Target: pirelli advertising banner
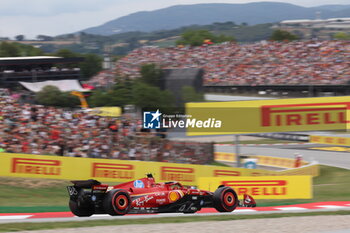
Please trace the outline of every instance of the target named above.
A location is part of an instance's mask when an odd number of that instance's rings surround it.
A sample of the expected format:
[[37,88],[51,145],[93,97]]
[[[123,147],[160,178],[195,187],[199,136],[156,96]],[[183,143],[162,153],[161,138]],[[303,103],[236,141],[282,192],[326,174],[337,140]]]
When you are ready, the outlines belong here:
[[309,98],[287,99],[267,100],[247,101],[225,102],[191,103],[186,103],[186,111],[187,121],[191,123],[187,125],[187,134],[192,136],[197,135],[232,134],[242,134],[272,132],[304,131],[323,130],[348,129],[350,119],[348,113],[350,109],[350,96],[344,97],[329,97]]
[[341,137],[327,136],[311,135],[310,137],[310,141],[311,143],[324,144],[337,145],[346,146],[350,146],[350,137]]
[[[250,155],[249,158],[252,159],[257,159],[257,163],[260,165],[267,166],[279,167],[284,168],[295,168],[295,159],[268,156],[256,155]],[[220,161],[229,162],[236,161],[236,155],[235,153],[221,152],[214,152],[214,157],[216,161]],[[305,161],[301,161],[301,165],[304,166],[304,165],[308,165],[309,163]]]
[[134,161],[107,159],[77,158],[54,156],[33,155],[21,154],[1,153],[0,158],[1,169],[0,170],[0,176],[10,176],[21,177],[40,178],[63,179],[69,180],[76,179],[94,179],[107,182],[124,182],[143,177],[148,173],[152,173],[158,182],[171,181],[175,180],[188,185],[197,185],[198,177],[210,176],[214,177],[227,176],[249,176],[258,171],[241,168],[231,168],[216,166],[195,165],[170,163]]
[[261,177],[229,177],[207,178],[199,178],[199,188],[209,190],[214,192],[219,185],[223,185],[232,187],[236,192],[239,197],[246,193],[252,196],[256,199],[312,199],[312,176],[282,176],[278,177],[272,176],[263,176]]
[[[175,180],[187,185],[198,185],[198,181],[199,177],[221,177],[244,176],[281,175],[289,175],[289,173],[285,174],[278,172],[255,169],[233,168],[229,167],[198,165],[136,161],[132,161],[108,159],[77,158],[54,156],[31,155],[23,154],[0,153],[0,176],[59,179],[67,180],[88,179],[94,179],[106,182],[124,182],[143,177],[148,173],[152,173],[159,182],[171,181]],[[289,170],[291,171],[295,170],[295,174],[299,174],[304,171],[296,169]]]

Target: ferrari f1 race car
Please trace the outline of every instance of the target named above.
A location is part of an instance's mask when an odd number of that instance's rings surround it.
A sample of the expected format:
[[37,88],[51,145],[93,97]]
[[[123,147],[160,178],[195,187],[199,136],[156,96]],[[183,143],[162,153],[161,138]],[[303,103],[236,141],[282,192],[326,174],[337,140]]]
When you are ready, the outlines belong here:
[[177,182],[156,183],[152,175],[148,174],[146,178],[131,181],[113,186],[102,184],[96,180],[89,180],[71,181],[74,185],[66,187],[70,196],[69,205],[70,209],[75,216],[84,217],[90,216],[93,214],[108,214],[113,216],[118,215],[146,213],[171,213],[175,212],[190,213],[194,213],[206,207],[213,207],[220,212],[232,212],[238,206],[251,207],[255,207],[256,203],[252,197],[245,194],[243,201],[239,201],[236,193],[231,187],[219,186],[215,192],[211,192],[197,189],[194,187],[184,186]]

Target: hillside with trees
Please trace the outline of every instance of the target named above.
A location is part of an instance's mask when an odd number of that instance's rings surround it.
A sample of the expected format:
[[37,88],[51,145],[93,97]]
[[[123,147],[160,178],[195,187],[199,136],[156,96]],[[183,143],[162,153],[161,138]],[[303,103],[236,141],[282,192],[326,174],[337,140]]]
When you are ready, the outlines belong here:
[[235,4],[223,3],[194,4],[192,5],[178,5],[151,11],[143,11],[130,14],[110,21],[95,27],[88,28],[82,31],[89,34],[106,35],[135,31],[149,32],[163,30],[169,30],[191,25],[208,25],[217,22],[225,22],[230,21],[239,24],[246,23],[253,25],[267,23],[275,23],[283,20],[304,19],[313,19],[318,12],[325,18],[330,18],[349,17],[350,9],[350,5],[338,5],[311,7],[304,7],[288,3],[276,2],[253,2],[249,3],[239,3]]
[[164,47],[175,46],[177,40],[179,40],[182,34],[189,31],[194,31],[203,30],[208,31],[215,36],[219,36],[222,38],[233,38],[238,42],[252,42],[269,39],[273,31],[271,28],[273,24],[248,25],[245,23],[239,25],[233,22],[224,22],[222,23],[215,23],[208,25],[195,25],[169,30],[165,30],[150,32],[129,32],[117,34],[109,36],[105,36],[89,34],[83,32],[78,35],[74,34],[61,35],[54,38],[57,41],[71,41],[79,37],[79,43],[61,44],[49,43],[51,44],[40,44],[42,50],[49,52],[64,48],[68,49],[77,53],[88,53],[103,54],[107,50],[112,54],[117,56],[124,55],[136,48],[143,46],[157,46]]

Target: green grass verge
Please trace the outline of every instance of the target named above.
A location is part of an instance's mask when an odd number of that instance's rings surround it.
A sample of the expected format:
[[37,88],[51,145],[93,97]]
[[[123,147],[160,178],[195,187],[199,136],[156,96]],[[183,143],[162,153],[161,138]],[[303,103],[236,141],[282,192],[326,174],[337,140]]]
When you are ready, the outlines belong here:
[[26,207],[18,206],[0,206],[0,213],[32,213],[51,212],[65,212],[70,211],[69,207],[68,206],[68,200],[65,206],[24,206]]
[[68,181],[57,180],[41,179],[13,178],[5,177],[1,177],[0,182],[0,210],[5,210],[2,208],[13,207],[27,207],[28,211],[30,209],[28,207],[36,206],[34,207],[58,206],[67,206],[68,199],[68,195],[65,186],[69,185]]
[[210,165],[217,166],[230,167],[229,165],[216,161],[214,161],[210,163]]
[[[65,186],[71,184],[67,181],[48,180],[36,179],[10,178],[0,177],[0,213],[51,212],[69,211],[68,206],[68,195]],[[273,206],[314,202],[333,201],[350,201],[350,185],[350,170],[326,166],[320,166],[320,176],[315,178],[313,182],[314,197],[310,199],[270,200],[257,200],[259,206]],[[220,164],[212,164],[216,166]]]
[[279,200],[257,200],[259,206],[271,206],[291,204],[297,204],[313,202],[336,201],[350,201],[350,186],[347,184],[350,184],[350,170],[346,169],[320,165],[320,176],[313,178],[313,194],[314,194],[312,199],[301,199]]
[[322,211],[322,212],[291,213],[268,214],[248,215],[233,215],[207,216],[197,216],[175,217],[154,218],[140,219],[123,219],[123,217],[118,217],[114,220],[92,220],[80,222],[55,222],[33,223],[18,223],[14,224],[12,223],[0,224],[0,232],[13,232],[17,231],[40,230],[46,229],[69,228],[89,227],[100,226],[127,225],[132,224],[143,224],[176,223],[197,222],[220,221],[240,220],[247,219],[274,218],[288,217],[309,216],[332,215],[350,215],[350,211],[331,211],[327,212]]

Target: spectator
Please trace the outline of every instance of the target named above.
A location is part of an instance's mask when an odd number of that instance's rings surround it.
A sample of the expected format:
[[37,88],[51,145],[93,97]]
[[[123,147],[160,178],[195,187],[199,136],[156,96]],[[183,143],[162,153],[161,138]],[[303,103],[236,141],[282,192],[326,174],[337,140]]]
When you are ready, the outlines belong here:
[[[81,110],[73,111],[66,111],[57,108],[26,104],[21,106],[13,99],[9,97],[0,97],[0,116],[3,120],[0,123],[0,152],[17,153],[22,153],[76,157],[109,158],[122,159],[163,161],[187,163],[198,163],[202,164],[210,162],[213,155],[210,151],[211,145],[198,143],[190,146],[182,142],[170,142],[157,136],[157,132],[141,132],[141,126],[142,122],[138,119],[127,118],[123,117],[118,120],[95,116]],[[168,148],[177,149],[172,153],[168,152]],[[194,148],[202,148],[199,150]]]
[[[350,41],[300,41],[285,43],[267,41],[250,44],[223,43],[210,46],[188,47],[173,47],[169,48],[145,47],[136,49],[126,56],[118,61],[113,72],[121,76],[127,76],[131,78],[136,78],[140,76],[139,69],[141,65],[149,63],[155,63],[164,68],[202,68],[205,70],[204,79],[204,85],[285,85],[334,84],[332,85],[345,84],[350,81]],[[100,85],[107,82],[101,73],[99,77]]]

